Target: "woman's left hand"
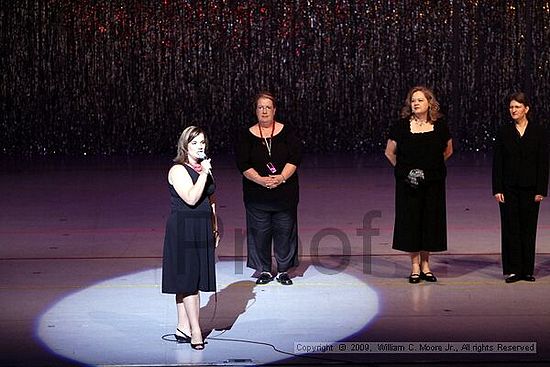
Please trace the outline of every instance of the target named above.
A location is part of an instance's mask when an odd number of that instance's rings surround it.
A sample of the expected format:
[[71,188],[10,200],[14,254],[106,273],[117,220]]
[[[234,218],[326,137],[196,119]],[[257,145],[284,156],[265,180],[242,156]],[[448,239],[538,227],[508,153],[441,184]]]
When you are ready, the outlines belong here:
[[201,161],[200,164],[201,165],[204,172],[209,173],[210,173],[212,168],[211,163],[211,159],[209,158]]
[[279,174],[280,175],[270,175],[271,181],[269,185],[269,188],[275,188],[284,182],[283,176]]
[[535,202],[539,203],[543,201],[544,197],[545,196],[539,195],[535,195]]
[[217,248],[220,242],[221,237],[220,234],[218,230],[214,230],[213,232],[215,243],[215,247]]

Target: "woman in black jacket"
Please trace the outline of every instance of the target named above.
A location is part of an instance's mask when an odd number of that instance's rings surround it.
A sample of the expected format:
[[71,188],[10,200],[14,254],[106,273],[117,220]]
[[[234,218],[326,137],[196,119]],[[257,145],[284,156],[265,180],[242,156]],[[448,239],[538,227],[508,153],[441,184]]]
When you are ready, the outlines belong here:
[[549,167],[546,131],[543,126],[529,122],[527,117],[530,105],[524,92],[513,93],[509,98],[509,110],[514,123],[502,125],[497,135],[494,150],[492,177],[493,195],[499,204],[501,219],[501,239],[503,272],[507,284],[521,280],[535,281],[534,272],[536,234],[539,208],[540,203],[547,194]]

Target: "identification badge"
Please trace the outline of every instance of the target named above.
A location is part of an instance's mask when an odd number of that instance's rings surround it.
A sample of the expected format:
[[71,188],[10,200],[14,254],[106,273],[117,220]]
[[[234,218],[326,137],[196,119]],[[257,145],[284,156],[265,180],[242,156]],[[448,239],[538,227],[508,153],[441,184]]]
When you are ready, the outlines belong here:
[[273,174],[275,174],[277,170],[274,165],[270,162],[269,161],[266,165],[269,171]]

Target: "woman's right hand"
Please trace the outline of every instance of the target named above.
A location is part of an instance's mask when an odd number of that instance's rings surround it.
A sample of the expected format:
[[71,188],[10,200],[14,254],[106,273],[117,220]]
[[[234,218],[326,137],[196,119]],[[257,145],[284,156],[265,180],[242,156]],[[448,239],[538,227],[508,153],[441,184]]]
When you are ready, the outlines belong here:
[[504,194],[502,193],[498,193],[494,195],[495,198],[497,202],[502,203],[504,203]]
[[259,184],[269,189],[275,188],[277,185],[277,183],[275,179],[269,176],[264,176],[266,177],[260,177],[259,180]]

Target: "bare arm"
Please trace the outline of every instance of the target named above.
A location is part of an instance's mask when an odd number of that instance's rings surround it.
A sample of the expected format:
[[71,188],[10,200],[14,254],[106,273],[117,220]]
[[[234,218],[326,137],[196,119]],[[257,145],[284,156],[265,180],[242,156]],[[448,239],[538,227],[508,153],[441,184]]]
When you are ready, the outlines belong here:
[[216,199],[215,195],[210,195],[209,200],[211,206],[212,212],[212,227],[214,232],[217,232],[218,230],[218,222],[216,212]]
[[210,195],[209,199],[212,210],[212,219],[211,217],[212,224],[213,234],[215,241],[215,246],[217,247],[219,243],[220,239],[220,234],[218,228],[218,222],[216,212],[216,199],[214,195]]
[[453,150],[452,139],[449,139],[447,143],[447,145],[443,154],[444,156],[444,160],[446,160],[453,154]]
[[266,177],[260,176],[260,174],[253,168],[251,168],[243,172],[244,177],[251,181],[256,183],[257,184],[265,187],[269,185],[272,181],[270,177]]
[[286,163],[281,173],[282,174],[272,175],[265,177],[260,176],[252,167],[246,171],[242,174],[248,179],[262,186],[270,188],[274,188],[284,183],[288,179],[295,173],[297,169],[296,165],[290,163]]
[[182,165],[175,165],[169,170],[168,179],[169,183],[173,185],[176,191],[183,201],[189,205],[195,205],[202,196],[205,186],[208,174],[206,170],[204,170],[200,173],[196,183],[194,184],[189,174]]
[[387,145],[385,151],[385,155],[389,161],[392,165],[393,166],[395,166],[397,161],[396,150],[397,152],[397,142],[393,140],[389,139],[388,138]]

